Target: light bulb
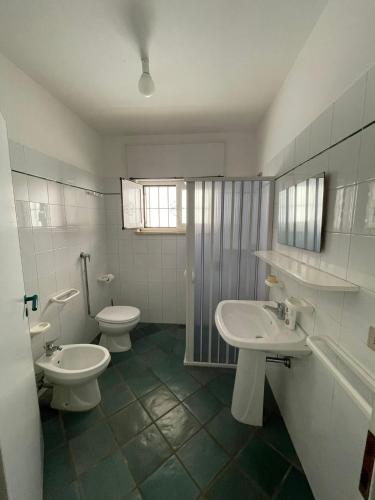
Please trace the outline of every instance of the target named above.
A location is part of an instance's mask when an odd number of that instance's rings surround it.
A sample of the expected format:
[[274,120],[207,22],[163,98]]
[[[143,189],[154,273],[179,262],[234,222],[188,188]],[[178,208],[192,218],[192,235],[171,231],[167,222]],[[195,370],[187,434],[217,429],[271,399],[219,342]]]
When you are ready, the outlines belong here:
[[155,86],[151,76],[149,73],[142,73],[142,74],[139,81],[138,86],[140,93],[144,95],[146,97],[151,97],[154,92],[155,88]]
[[147,58],[143,58],[142,61],[142,74],[139,81],[138,86],[138,88],[141,94],[142,94],[146,97],[148,97],[152,96],[155,90],[155,86],[149,71],[149,62]]

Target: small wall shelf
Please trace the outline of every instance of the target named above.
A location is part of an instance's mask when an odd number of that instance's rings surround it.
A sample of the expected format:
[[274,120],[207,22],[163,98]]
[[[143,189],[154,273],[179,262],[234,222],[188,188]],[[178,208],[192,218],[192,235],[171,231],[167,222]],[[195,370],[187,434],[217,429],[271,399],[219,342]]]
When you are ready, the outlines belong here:
[[359,286],[340,278],[315,268],[275,251],[256,251],[254,253],[258,258],[296,280],[298,282],[308,287],[328,291],[338,291],[355,292],[359,291]]

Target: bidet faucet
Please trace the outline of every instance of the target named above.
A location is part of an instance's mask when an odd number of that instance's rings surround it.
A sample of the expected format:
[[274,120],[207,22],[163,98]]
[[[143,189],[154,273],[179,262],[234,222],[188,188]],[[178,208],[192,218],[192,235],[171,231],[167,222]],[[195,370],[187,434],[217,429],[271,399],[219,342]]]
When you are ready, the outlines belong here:
[[46,356],[48,357],[52,356],[53,353],[58,350],[62,350],[62,346],[56,345],[54,345],[54,341],[49,341],[45,343],[45,348]]
[[281,320],[285,320],[285,315],[286,307],[284,303],[280,302],[276,302],[277,306],[276,307],[268,305],[268,304],[263,305],[263,308],[267,310],[269,310],[275,314],[277,318]]

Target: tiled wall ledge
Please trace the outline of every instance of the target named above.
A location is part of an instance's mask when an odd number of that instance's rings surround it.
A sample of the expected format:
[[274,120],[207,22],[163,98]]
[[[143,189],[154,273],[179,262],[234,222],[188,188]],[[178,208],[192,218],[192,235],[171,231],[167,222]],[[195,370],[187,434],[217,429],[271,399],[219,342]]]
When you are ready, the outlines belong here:
[[101,193],[104,191],[104,179],[99,176],[92,174],[77,167],[52,157],[46,155],[27,146],[9,140],[9,148],[12,171],[29,175],[51,181],[54,181],[72,187],[97,191]]
[[292,258],[275,251],[257,251],[253,253],[261,260],[283,272],[300,283],[308,287],[326,291],[338,291],[355,292],[359,291],[359,287],[356,285],[340,278],[315,268],[307,265]]

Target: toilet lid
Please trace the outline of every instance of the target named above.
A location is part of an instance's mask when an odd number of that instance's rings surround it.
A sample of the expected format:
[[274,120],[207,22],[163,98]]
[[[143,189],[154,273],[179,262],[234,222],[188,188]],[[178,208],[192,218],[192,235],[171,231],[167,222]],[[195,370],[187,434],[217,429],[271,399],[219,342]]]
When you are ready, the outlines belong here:
[[140,311],[138,308],[130,306],[110,306],[105,308],[96,315],[96,320],[109,323],[124,323],[132,321],[136,319],[140,316]]

